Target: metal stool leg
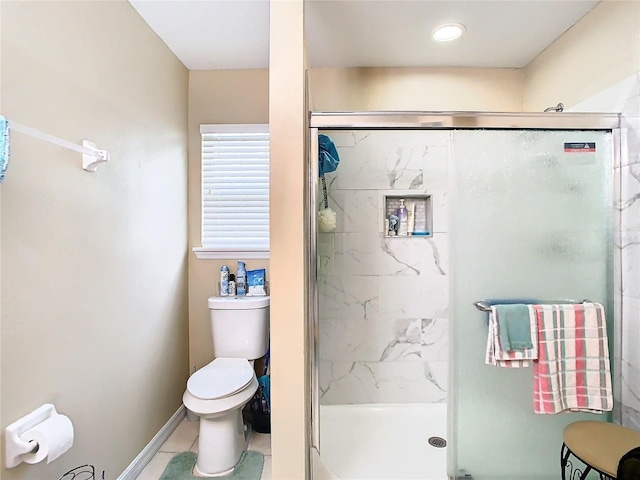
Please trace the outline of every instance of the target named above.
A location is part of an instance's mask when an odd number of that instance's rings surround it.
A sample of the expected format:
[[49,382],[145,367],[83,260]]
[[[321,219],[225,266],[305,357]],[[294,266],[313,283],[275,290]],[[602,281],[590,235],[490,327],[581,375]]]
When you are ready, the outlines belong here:
[[[561,480],[585,480],[592,469],[591,465],[586,465],[584,471],[574,466],[573,462],[569,458],[572,453],[570,449],[563,442],[561,449]],[[569,470],[569,476],[567,479],[567,470]],[[597,472],[601,475],[603,473]],[[602,478],[601,478],[601,480],[607,480]]]
[[[588,465],[587,465],[585,469],[582,473],[579,478],[579,480],[584,480],[588,477],[587,476],[592,469],[592,467]],[[576,469],[575,473],[580,473],[580,471]]]
[[571,452],[568,448],[565,443],[563,443],[561,449],[560,461],[561,465],[561,480],[566,480],[566,467],[568,462],[568,458]]
[[[563,442],[561,449],[560,457],[561,471],[561,480],[585,480],[591,471],[598,472],[600,480],[614,480],[616,479],[603,472],[581,461],[580,461],[578,465],[574,466],[574,462],[569,458],[573,453]],[[584,470],[579,469],[578,466],[584,463],[585,465]],[[574,453],[575,461],[580,460]],[[567,478],[567,469],[569,473]]]

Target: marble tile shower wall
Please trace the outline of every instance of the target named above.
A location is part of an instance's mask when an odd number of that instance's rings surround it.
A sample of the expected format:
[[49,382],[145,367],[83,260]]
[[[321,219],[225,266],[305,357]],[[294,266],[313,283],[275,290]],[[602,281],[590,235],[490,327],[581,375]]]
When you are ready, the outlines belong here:
[[619,246],[621,250],[622,278],[621,291],[622,305],[622,420],[624,424],[640,430],[640,350],[637,343],[640,338],[640,74],[638,74],[624,101],[623,111],[623,124],[627,129],[628,157],[620,167],[621,189],[620,205],[621,219],[621,236]]
[[[419,132],[405,131],[357,131],[353,132],[325,132],[337,146],[341,161],[337,171],[326,176],[329,206],[337,213],[337,229],[330,233],[320,233],[318,238],[319,344],[320,363],[319,368],[320,400],[322,404],[415,403],[446,402],[448,369],[448,321],[449,279],[447,207],[448,160],[447,149],[450,133],[442,131]],[[433,213],[433,237],[385,237],[383,233],[384,217],[384,195],[404,195],[408,193],[432,195]]]
[[616,303],[621,314],[616,328],[621,329],[621,345],[617,345],[619,352],[614,353],[621,365],[620,373],[621,379],[617,393],[619,397],[614,399],[622,424],[640,430],[640,350],[637,345],[640,334],[640,73],[636,73],[629,78],[572,108],[573,111],[622,112],[622,128],[626,130],[627,155],[622,157],[620,164],[615,166],[616,205],[618,213],[618,226],[616,234],[617,268]]

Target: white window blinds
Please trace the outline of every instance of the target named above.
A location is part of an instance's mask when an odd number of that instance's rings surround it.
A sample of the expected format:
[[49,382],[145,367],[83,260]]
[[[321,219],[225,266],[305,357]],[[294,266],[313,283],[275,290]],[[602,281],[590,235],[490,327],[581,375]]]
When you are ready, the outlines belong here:
[[202,143],[202,246],[207,249],[238,254],[269,251],[269,138],[268,125],[201,125]]

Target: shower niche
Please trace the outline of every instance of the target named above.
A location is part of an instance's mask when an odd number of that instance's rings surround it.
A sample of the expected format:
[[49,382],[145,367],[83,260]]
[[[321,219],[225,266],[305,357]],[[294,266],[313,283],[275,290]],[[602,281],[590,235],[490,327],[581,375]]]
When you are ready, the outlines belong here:
[[[432,196],[427,194],[417,194],[413,193],[401,194],[395,191],[393,195],[383,195],[383,200],[382,204],[384,208],[382,219],[382,230],[385,237],[394,238],[421,237],[431,237],[433,234],[433,217]],[[392,215],[397,216],[397,211],[401,204],[401,200],[404,200],[404,204],[408,211],[408,231],[407,235],[397,235],[395,231],[391,229],[392,223],[390,220]]]

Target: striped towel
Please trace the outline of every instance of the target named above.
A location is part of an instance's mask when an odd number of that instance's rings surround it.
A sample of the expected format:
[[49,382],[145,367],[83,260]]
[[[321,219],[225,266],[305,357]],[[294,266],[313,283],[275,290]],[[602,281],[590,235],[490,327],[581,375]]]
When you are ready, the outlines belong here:
[[529,313],[531,333],[531,339],[533,348],[529,349],[508,351],[504,350],[502,344],[500,336],[500,319],[498,313],[498,309],[494,306],[491,307],[491,312],[489,316],[489,326],[486,355],[485,360],[485,364],[501,367],[517,368],[528,367],[530,364],[530,360],[535,360],[538,356],[537,328],[535,314],[533,307],[529,305]]
[[612,410],[613,405],[611,383],[608,344],[604,309],[601,304],[592,303],[560,305],[534,305],[538,326],[539,359],[534,362],[534,412],[542,414],[551,414],[566,411],[577,411],[595,413]]

